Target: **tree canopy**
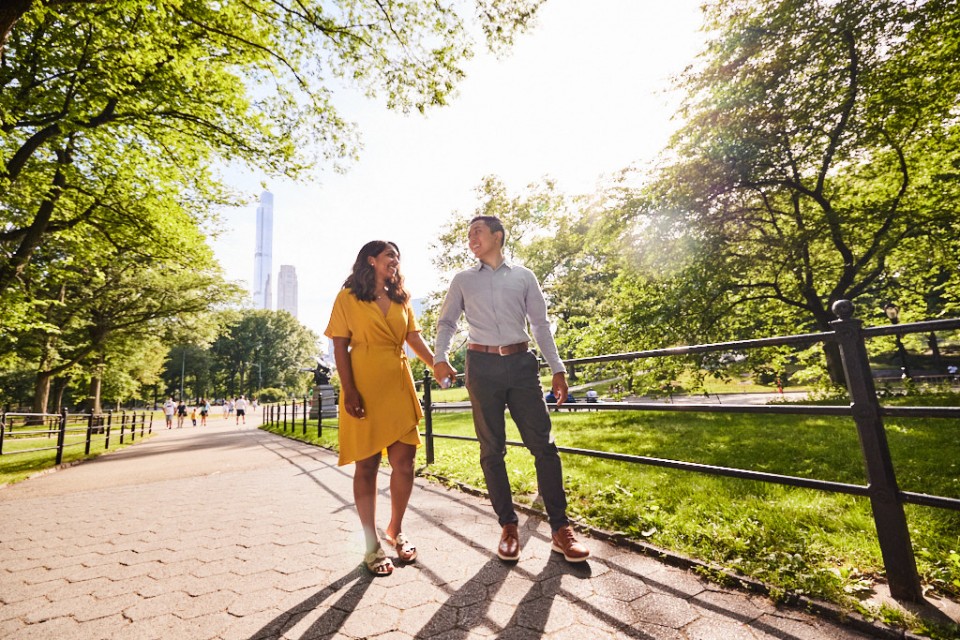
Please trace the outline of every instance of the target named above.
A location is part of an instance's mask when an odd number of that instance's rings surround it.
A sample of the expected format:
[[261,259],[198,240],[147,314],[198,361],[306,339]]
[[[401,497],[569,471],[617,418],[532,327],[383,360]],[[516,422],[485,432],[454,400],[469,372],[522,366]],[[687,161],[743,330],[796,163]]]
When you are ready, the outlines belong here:
[[[956,220],[960,217],[960,144],[960,54],[960,7],[952,0],[917,1],[724,0],[709,6],[708,15],[715,34],[701,61],[681,79],[688,96],[682,114],[686,122],[672,141],[665,164],[646,193],[642,208],[658,243],[683,241],[695,248],[687,264],[706,277],[699,284],[718,293],[712,303],[726,309],[741,308],[775,323],[792,316],[794,324],[828,331],[833,301],[862,299],[877,309],[876,299],[900,296],[933,269],[943,271],[957,292]],[[841,377],[838,360],[831,358],[833,376]]]

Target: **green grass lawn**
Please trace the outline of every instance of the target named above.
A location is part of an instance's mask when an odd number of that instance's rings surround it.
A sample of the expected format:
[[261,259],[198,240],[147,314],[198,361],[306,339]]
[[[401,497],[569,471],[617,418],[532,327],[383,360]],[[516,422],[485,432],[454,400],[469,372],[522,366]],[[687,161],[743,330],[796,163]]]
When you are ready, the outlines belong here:
[[[16,427],[11,438],[9,433],[5,435],[3,446],[3,454],[0,458],[0,486],[21,481],[37,473],[54,467],[56,463],[57,434],[26,434],[27,431],[39,431],[43,427]],[[85,453],[86,434],[83,425],[69,424],[65,439],[61,465],[95,457],[105,452],[105,433],[96,433],[92,435],[89,455]],[[138,412],[135,441],[131,441],[129,424],[126,425],[124,440],[121,445],[119,416],[115,416],[115,421],[111,428],[110,451],[126,447],[133,443],[149,437],[150,417],[148,413],[143,437],[141,437],[141,414]],[[160,413],[159,423],[156,418],[152,421],[154,430],[163,424],[163,417]],[[26,451],[30,449],[44,449],[37,451]]]
[[[570,515],[581,522],[707,562],[712,562],[767,583],[775,590],[815,596],[851,607],[884,572],[869,501],[864,498],[563,454]],[[559,446],[612,451],[865,485],[864,468],[855,426],[849,418],[652,412],[563,412],[553,414],[555,435]],[[903,490],[960,498],[960,420],[930,419],[887,419],[886,427],[898,480]],[[907,505],[907,517],[923,584],[955,600],[960,594],[960,512]],[[476,487],[484,487],[476,442],[436,439],[435,460],[428,472]],[[506,458],[516,500],[531,505],[537,489],[533,459],[523,448],[510,447]],[[433,414],[435,434],[474,435],[470,412]],[[315,442],[335,449],[336,429],[325,429],[323,438]],[[514,426],[509,422],[508,439],[520,441]],[[418,453],[418,464],[425,465],[423,447]]]

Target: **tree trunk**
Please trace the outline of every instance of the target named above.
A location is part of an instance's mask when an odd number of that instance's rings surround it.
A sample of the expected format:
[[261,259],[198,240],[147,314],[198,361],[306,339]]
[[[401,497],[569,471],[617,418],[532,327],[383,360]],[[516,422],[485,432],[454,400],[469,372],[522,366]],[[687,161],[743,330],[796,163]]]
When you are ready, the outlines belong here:
[[836,385],[841,386],[846,386],[845,375],[839,345],[832,342],[824,342],[823,349],[826,360],[827,371],[831,382]]
[[928,345],[931,350],[935,369],[939,372],[946,372],[943,362],[937,336],[935,332],[929,332],[927,339]]
[[15,25],[23,14],[30,8],[31,0],[7,0],[0,4],[0,51],[4,51],[7,40]]
[[49,401],[50,390],[52,374],[44,371],[37,372],[34,388],[34,396],[32,410],[35,413],[47,413]]
[[60,413],[63,407],[63,396],[65,391],[68,386],[72,376],[65,376],[56,379],[56,383],[54,387],[56,390],[55,399],[56,413]]
[[98,372],[91,377],[89,393],[89,407],[92,412],[97,415],[101,414],[101,395],[102,379],[100,373]]
[[65,152],[58,152],[58,156],[61,160],[57,167],[53,180],[53,185],[45,198],[38,208],[36,215],[24,234],[16,250],[6,263],[0,267],[0,292],[5,291],[22,273],[26,268],[36,249],[40,247],[47,233],[59,197],[66,184],[61,164],[66,164],[63,159],[70,156]]

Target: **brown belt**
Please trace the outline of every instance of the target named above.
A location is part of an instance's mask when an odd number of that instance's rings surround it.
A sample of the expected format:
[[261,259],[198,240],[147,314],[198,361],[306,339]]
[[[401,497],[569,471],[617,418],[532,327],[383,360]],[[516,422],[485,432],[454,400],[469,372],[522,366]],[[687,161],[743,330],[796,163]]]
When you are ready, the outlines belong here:
[[501,346],[491,346],[472,343],[468,343],[468,349],[486,353],[494,353],[503,356],[526,352],[528,349],[528,342],[522,342],[514,344]]

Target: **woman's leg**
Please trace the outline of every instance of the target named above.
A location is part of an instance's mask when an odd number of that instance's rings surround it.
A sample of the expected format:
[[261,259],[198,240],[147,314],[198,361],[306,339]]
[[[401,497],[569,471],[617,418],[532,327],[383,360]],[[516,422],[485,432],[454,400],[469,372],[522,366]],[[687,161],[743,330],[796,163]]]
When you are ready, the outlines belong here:
[[379,453],[368,458],[356,461],[353,485],[355,502],[364,533],[367,553],[375,550],[380,547],[379,537],[376,531],[375,515],[376,511],[376,493],[377,475],[381,457]]
[[391,509],[391,519],[385,531],[386,535],[393,539],[402,531],[402,522],[413,488],[416,446],[400,442],[396,442],[388,447],[388,457],[391,467],[390,487]]

